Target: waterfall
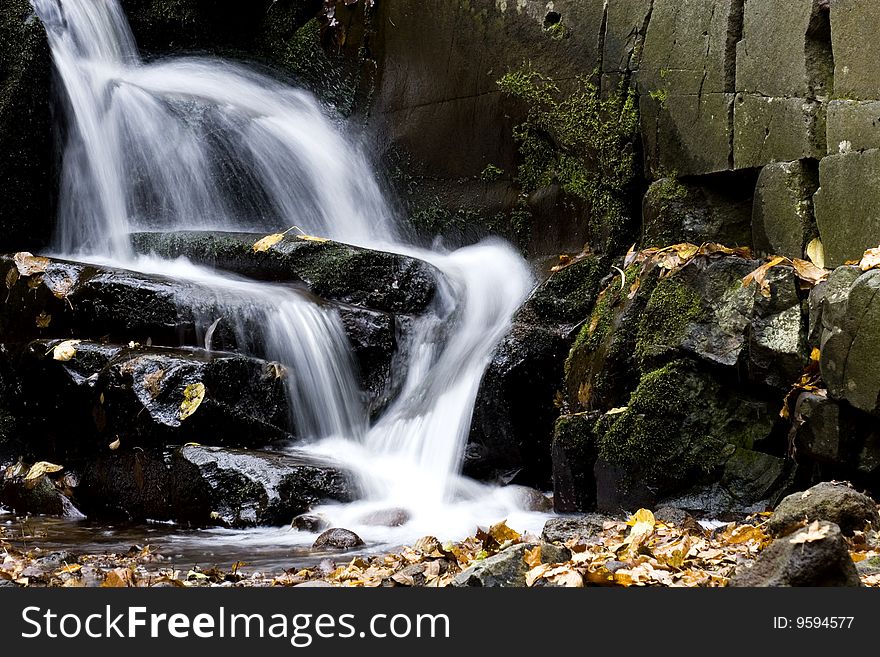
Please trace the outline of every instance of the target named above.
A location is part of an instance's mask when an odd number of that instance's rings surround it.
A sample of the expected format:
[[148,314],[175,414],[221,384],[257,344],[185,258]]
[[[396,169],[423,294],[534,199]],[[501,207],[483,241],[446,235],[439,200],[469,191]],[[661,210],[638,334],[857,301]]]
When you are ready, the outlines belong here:
[[[397,538],[428,532],[468,533],[476,522],[492,522],[518,510],[503,492],[466,480],[458,474],[479,384],[494,349],[533,283],[524,260],[500,240],[449,252],[422,250],[404,242],[395,228],[395,219],[364,155],[308,92],[290,87],[236,63],[206,58],[172,58],[144,63],[118,0],[31,0],[46,27],[61,88],[66,118],[56,250],[66,256],[110,263],[140,271],[180,277],[197,284],[239,314],[257,313],[268,353],[294,373],[289,385],[298,430],[312,440],[310,450],[331,455],[358,473],[364,498],[351,505],[321,509],[341,525],[352,527],[367,510],[404,506],[413,519]],[[186,263],[133,256],[129,246],[129,232],[195,229],[273,232],[292,227],[342,242],[410,255],[431,262],[443,275],[434,311],[413,326],[408,361],[400,364],[401,392],[380,417],[371,420],[362,404],[349,347],[337,314],[288,288],[244,280]]]

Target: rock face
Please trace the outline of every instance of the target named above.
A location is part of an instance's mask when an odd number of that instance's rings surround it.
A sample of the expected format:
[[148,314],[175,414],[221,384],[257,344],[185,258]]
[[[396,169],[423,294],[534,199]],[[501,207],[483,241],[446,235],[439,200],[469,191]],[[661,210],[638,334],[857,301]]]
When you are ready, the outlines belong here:
[[770,518],[767,527],[770,532],[776,535],[784,535],[803,524],[819,520],[834,523],[844,535],[851,535],[855,531],[863,531],[869,526],[875,528],[880,527],[880,517],[874,500],[844,484],[829,482],[823,482],[805,491],[792,494],[783,499]]
[[314,550],[343,550],[350,549],[364,545],[363,540],[356,534],[349,530],[341,528],[331,528],[322,533],[315,541],[311,548]]
[[[525,552],[536,547],[534,544],[520,544],[508,548],[493,556],[481,561],[458,574],[453,581],[452,585],[458,587],[526,587],[526,582],[525,576],[529,569],[525,561]],[[567,561],[570,557],[569,550],[547,543],[542,543],[536,546],[541,548],[541,563],[554,563]]]
[[54,208],[54,153],[51,93],[52,64],[44,29],[27,0],[9,0],[0,10],[0,121],[0,149],[4,154],[0,167],[0,191],[5,201],[0,208],[0,252],[40,248],[48,242],[52,231]]
[[739,569],[729,582],[731,587],[821,586],[825,587],[862,586],[855,565],[849,555],[847,545],[838,527],[832,523],[820,522],[816,526],[807,527],[792,535],[778,539],[763,551],[753,565]]

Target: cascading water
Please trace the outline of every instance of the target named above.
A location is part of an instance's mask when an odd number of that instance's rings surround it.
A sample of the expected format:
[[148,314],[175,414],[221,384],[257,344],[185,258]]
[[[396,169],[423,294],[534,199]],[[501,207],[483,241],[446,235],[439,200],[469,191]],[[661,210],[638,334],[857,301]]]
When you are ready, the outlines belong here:
[[[477,523],[493,522],[517,513],[516,502],[504,493],[458,476],[478,385],[493,350],[533,282],[522,258],[502,243],[486,243],[450,253],[419,250],[398,240],[393,218],[362,152],[346,141],[310,95],[235,64],[212,59],[171,59],[147,64],[142,61],[118,0],[31,0],[47,29],[54,60],[63,87],[67,119],[56,249],[65,255],[188,280],[205,288],[234,313],[258,313],[268,354],[296,374],[289,386],[299,433],[311,439],[310,449],[333,456],[360,474],[364,500],[353,504],[322,509],[336,524],[359,530],[369,540],[405,540],[429,533],[451,537],[471,532]],[[256,230],[270,232],[294,225],[307,232],[352,244],[408,254],[429,261],[444,274],[434,312],[413,328],[408,361],[397,374],[405,382],[396,400],[372,424],[360,400],[349,349],[338,316],[292,290],[231,277],[181,261],[167,262],[131,255],[128,233],[137,230]],[[399,530],[359,527],[358,520],[369,510],[406,507],[412,520]],[[278,531],[250,534],[251,540],[278,543]]]

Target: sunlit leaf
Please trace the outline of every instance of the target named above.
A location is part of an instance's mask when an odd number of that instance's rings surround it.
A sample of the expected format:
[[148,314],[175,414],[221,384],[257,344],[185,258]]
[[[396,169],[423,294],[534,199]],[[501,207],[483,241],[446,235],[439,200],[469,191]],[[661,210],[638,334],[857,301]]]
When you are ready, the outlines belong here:
[[330,240],[326,238],[319,237],[303,234],[295,236],[299,239],[305,241],[321,243],[329,242]]
[[808,243],[806,249],[806,254],[809,261],[818,268],[825,269],[825,252],[823,244],[819,238],[815,238]]
[[607,411],[605,415],[611,416],[625,413],[628,409],[628,405],[623,407],[619,407],[613,408]]
[[78,340],[66,340],[55,346],[53,350],[53,359],[59,361],[65,362],[71,360],[76,354],[76,346],[82,341]]
[[530,569],[534,568],[541,564],[542,562],[541,546],[539,544],[533,548],[525,550],[523,559]]
[[876,247],[867,250],[858,264],[862,271],[866,271],[878,267],[880,264],[880,247]]
[[821,526],[818,520],[812,523],[805,531],[801,531],[788,541],[792,544],[802,544],[819,541],[827,537],[830,530],[830,525],[828,524]]
[[133,586],[133,580],[131,571],[126,568],[115,568],[107,573],[101,586],[105,588],[123,588]]
[[38,328],[47,328],[50,324],[52,319],[52,315],[42,312],[35,318],[35,323]]
[[284,233],[275,233],[262,238],[255,243],[252,248],[254,253],[265,252],[284,239]]
[[830,274],[828,270],[818,267],[811,262],[799,259],[792,259],[791,263],[799,279],[813,286],[827,279]]
[[114,441],[109,444],[108,447],[111,451],[115,451],[119,449],[121,445],[121,441],[119,437],[117,437]]
[[83,567],[79,564],[70,564],[64,566],[56,572],[59,574],[71,574],[79,572]]
[[36,256],[28,252],[20,252],[14,254],[13,259],[18,271],[22,276],[26,277],[45,272],[50,262],[48,258]]
[[519,533],[507,526],[506,522],[503,521],[490,527],[488,534],[499,544],[503,544],[507,541],[516,541],[520,540],[521,536]]
[[63,466],[44,461],[39,461],[32,466],[28,471],[24,479],[26,481],[34,480],[46,474],[49,474],[57,472],[63,469]]
[[742,283],[743,287],[747,287],[754,283],[758,285],[761,295],[768,299],[771,295],[771,291],[768,283],[765,279],[770,269],[786,261],[785,257],[776,256],[753,271],[743,278]]
[[184,398],[180,406],[179,417],[181,421],[185,420],[195,413],[203,401],[206,391],[203,383],[200,382],[188,385],[184,390]]

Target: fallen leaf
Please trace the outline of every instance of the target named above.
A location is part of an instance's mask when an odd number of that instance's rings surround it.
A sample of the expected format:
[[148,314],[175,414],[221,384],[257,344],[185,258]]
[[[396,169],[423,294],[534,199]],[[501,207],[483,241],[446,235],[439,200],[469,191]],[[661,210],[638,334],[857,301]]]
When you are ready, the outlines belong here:
[[862,271],[867,271],[880,265],[880,247],[877,247],[866,250],[862,258],[858,264]]
[[19,279],[19,273],[17,268],[10,268],[6,276],[5,280],[7,289],[11,290]]
[[123,588],[133,586],[132,578],[132,574],[130,570],[126,568],[115,568],[107,573],[101,587],[108,588]]
[[825,252],[823,244],[819,238],[815,238],[808,243],[806,249],[806,254],[809,261],[818,268],[825,269]]
[[305,241],[321,243],[329,242],[330,240],[327,238],[318,237],[304,234],[301,234],[296,236],[298,240],[299,239]]
[[121,441],[119,437],[117,437],[114,441],[109,444],[108,446],[111,451],[115,451],[118,450],[121,445]]
[[801,531],[788,541],[792,544],[802,544],[819,541],[827,537],[828,533],[830,530],[830,525],[821,526],[818,520],[812,523],[807,529],[806,531]]
[[20,252],[14,254],[13,259],[18,271],[22,276],[26,277],[45,272],[50,262],[48,258],[36,256],[28,252]]
[[285,238],[283,233],[275,233],[262,238],[255,243],[252,248],[254,253],[265,252]]
[[632,527],[629,536],[630,539],[634,540],[638,538],[647,536],[651,534],[656,524],[655,518],[652,512],[647,509],[639,509],[634,515],[630,517],[626,524]]
[[55,346],[53,350],[53,359],[59,361],[65,362],[71,360],[76,354],[76,346],[82,341],[78,340],[66,340]]
[[35,319],[35,323],[38,328],[46,328],[51,324],[52,316],[42,311]]
[[161,382],[166,373],[164,369],[160,369],[144,376],[144,387],[150,395],[152,399],[156,399],[161,393]]
[[57,472],[63,469],[63,466],[44,461],[39,461],[32,466],[28,471],[24,479],[26,481],[34,480],[46,474]]
[[519,533],[507,526],[506,522],[502,521],[490,527],[488,534],[493,539],[500,545],[508,541],[516,541],[520,540],[521,536]]
[[529,567],[531,569],[535,568],[542,563],[541,545],[538,545],[533,548],[525,550],[524,557],[523,556],[525,562]]
[[743,287],[747,287],[754,282],[758,284],[760,292],[765,298],[769,298],[771,295],[769,284],[765,279],[770,269],[786,261],[786,257],[776,256],[753,271],[743,278],[742,283]]
[[59,574],[71,574],[79,572],[83,567],[79,564],[70,564],[64,566],[56,572]]
[[628,409],[628,405],[623,407],[619,407],[613,408],[606,412],[605,415],[611,416],[625,413]]
[[195,413],[204,399],[205,393],[205,387],[202,382],[188,385],[184,390],[184,398],[180,407],[179,418],[181,421],[185,420]]
[[799,259],[792,259],[791,263],[798,277],[803,281],[813,286],[827,279],[830,273],[828,270],[818,267],[811,262]]

